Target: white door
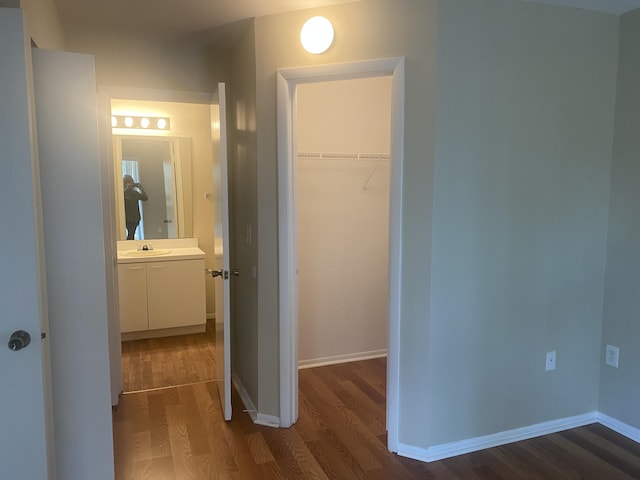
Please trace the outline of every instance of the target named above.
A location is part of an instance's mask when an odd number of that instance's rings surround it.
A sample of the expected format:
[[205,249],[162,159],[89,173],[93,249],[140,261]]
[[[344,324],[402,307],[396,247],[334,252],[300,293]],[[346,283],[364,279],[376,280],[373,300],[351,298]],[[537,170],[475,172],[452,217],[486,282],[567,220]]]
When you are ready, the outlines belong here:
[[216,351],[217,379],[225,420],[231,420],[232,411],[231,400],[231,366],[230,343],[230,270],[229,234],[227,158],[226,103],[225,84],[220,82],[211,107],[214,169],[214,237],[215,253],[214,258],[216,326]]
[[40,49],[33,49],[33,60],[36,121],[41,185],[43,229],[46,264],[46,290],[50,337],[54,429],[57,479],[100,480],[113,479],[113,452],[110,384],[107,284],[107,270],[112,268],[112,259],[104,256],[112,234],[104,229],[96,97],[96,86],[93,57],[81,54]]
[[[2,110],[0,117],[0,226],[0,259],[0,395],[0,455],[1,477],[15,480],[48,479],[46,409],[43,367],[49,365],[47,338],[41,342],[40,335],[45,320],[43,296],[44,285],[41,268],[42,237],[39,228],[39,200],[33,193],[39,191],[39,185],[33,181],[37,176],[31,135],[30,89],[31,81],[29,55],[24,36],[22,13],[19,9],[0,8],[0,103]],[[18,351],[11,351],[8,346],[12,333],[21,330],[28,332],[32,340],[27,347]]]

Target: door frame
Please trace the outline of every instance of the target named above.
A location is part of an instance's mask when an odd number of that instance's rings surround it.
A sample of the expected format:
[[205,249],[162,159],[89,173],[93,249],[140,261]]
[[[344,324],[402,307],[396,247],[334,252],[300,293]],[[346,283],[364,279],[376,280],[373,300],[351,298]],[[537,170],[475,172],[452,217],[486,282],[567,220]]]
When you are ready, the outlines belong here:
[[402,216],[404,145],[405,61],[403,56],[338,64],[279,69],[277,73],[278,155],[279,268],[280,390],[280,427],[288,428],[298,420],[298,303],[297,266],[296,200],[295,196],[296,174],[295,160],[296,156],[295,126],[296,110],[296,89],[299,84],[335,80],[342,80],[386,76],[392,76],[391,149],[391,166],[389,228],[389,307],[387,363],[387,415],[388,449],[395,453],[398,449],[399,399],[399,365],[401,304]]
[[115,173],[113,157],[113,139],[111,123],[111,99],[119,99],[156,102],[167,102],[211,104],[211,93],[203,92],[191,92],[157,89],[111,86],[98,86],[98,114],[101,164],[106,169],[103,173],[106,180],[103,186],[103,216],[105,224],[105,230],[110,236],[110,241],[105,243],[107,267],[107,299],[110,310],[109,319],[109,357],[111,377],[111,402],[113,406],[118,405],[119,396],[123,389],[121,340],[117,275],[117,240],[118,240],[115,208]]

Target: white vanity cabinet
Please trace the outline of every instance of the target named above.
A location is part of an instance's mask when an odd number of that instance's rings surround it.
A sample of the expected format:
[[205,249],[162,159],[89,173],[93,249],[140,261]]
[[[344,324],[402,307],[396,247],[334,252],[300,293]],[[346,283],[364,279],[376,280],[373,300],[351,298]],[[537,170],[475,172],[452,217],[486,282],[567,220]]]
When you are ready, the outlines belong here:
[[119,263],[118,268],[119,294],[121,333],[163,330],[200,326],[203,332],[206,321],[204,266],[204,259],[195,259],[191,260],[153,261],[134,263]]

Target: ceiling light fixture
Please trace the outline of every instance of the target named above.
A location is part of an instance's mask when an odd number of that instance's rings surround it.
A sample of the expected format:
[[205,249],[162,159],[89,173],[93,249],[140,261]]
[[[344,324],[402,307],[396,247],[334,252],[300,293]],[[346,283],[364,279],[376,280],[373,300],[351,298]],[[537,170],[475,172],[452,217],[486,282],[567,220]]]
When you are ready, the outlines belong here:
[[303,46],[306,51],[313,54],[321,54],[328,50],[331,45],[332,45],[334,37],[334,30],[332,24],[327,18],[320,16],[315,16],[306,21],[301,30],[300,39]]

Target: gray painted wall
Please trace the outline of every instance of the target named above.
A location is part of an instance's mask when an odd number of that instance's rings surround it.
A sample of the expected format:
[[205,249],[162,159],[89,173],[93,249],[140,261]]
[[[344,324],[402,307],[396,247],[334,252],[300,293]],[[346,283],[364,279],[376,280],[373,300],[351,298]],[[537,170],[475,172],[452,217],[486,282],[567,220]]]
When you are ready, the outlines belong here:
[[[598,409],[598,380],[611,146],[614,108],[618,28],[616,16],[507,0],[448,0],[439,4],[438,102],[433,240],[431,331],[428,346],[428,420],[420,444],[435,445],[594,411]],[[557,351],[557,371],[544,372],[546,351]]]
[[34,41],[39,48],[43,48],[59,50],[64,50],[66,45],[66,36],[55,5],[54,0],[18,0],[12,3],[18,3],[20,7],[23,10],[26,21],[26,25],[29,37]]
[[640,350],[637,345],[640,334],[640,295],[640,216],[638,212],[640,200],[640,102],[640,9],[622,17],[620,25],[620,49],[617,91],[617,102],[611,183],[607,268],[601,353],[607,343],[620,347],[620,360],[618,370],[602,364],[600,383],[600,411],[636,428],[640,428],[640,386],[637,373],[640,367]]
[[[260,18],[256,19],[257,136],[258,142],[257,188],[259,211],[259,261],[258,276],[259,294],[260,401],[261,413],[277,415],[279,410],[278,329],[277,151],[276,144],[276,72],[278,68],[337,63],[388,57],[406,56],[406,105],[404,193],[404,210],[405,224],[403,228],[402,296],[403,314],[402,323],[401,388],[405,394],[401,396],[400,414],[401,430],[405,438],[420,439],[424,437],[426,388],[425,371],[427,361],[426,350],[429,317],[430,279],[431,210],[435,125],[435,89],[437,4],[436,0],[369,0],[349,4]],[[305,52],[299,42],[299,31],[305,21],[318,13],[331,19],[337,33],[334,45],[323,55],[315,56]]]
[[[394,56],[407,57],[402,296],[400,442],[426,447],[596,409],[639,427],[638,413],[632,410],[640,395],[632,373],[639,360],[627,340],[638,334],[631,318],[640,305],[634,300],[639,266],[636,261],[635,178],[640,173],[633,163],[639,118],[632,110],[640,97],[633,82],[640,77],[637,55],[639,13],[623,16],[617,119],[613,120],[619,19],[608,15],[508,0],[371,0],[352,4],[260,18],[233,49],[231,98],[246,98],[245,119],[250,128],[240,129],[246,149],[233,157],[232,189],[236,258],[243,273],[236,289],[234,307],[244,308],[243,338],[233,337],[238,351],[234,366],[261,413],[278,415],[277,177],[275,72],[278,68]],[[98,83],[191,90],[209,89],[211,60],[194,51],[135,45],[122,62],[111,40],[74,38],[71,45],[97,54]],[[324,56],[307,56],[296,41],[301,24],[313,13],[330,17],[338,33],[334,46]],[[621,346],[621,369],[599,371],[602,342]],[[603,296],[612,135],[614,123],[616,130],[611,191],[610,232],[605,302]],[[558,350],[558,370],[544,373],[544,353]],[[254,226],[251,246],[244,241],[248,223]],[[258,266],[256,281],[249,273],[252,265]],[[436,79],[438,127],[436,133]]]
[[[260,231],[259,325],[277,332],[277,240],[276,219],[275,72],[277,68],[402,55],[407,57],[407,99],[405,146],[401,358],[400,443],[426,447],[597,410],[610,164],[613,127],[618,33],[618,18],[604,14],[504,0],[451,0],[437,3],[374,1],[256,19],[258,135],[258,195]],[[291,43],[303,21],[315,12],[329,17],[340,34],[327,54],[313,58]],[[557,371],[544,373],[545,353],[558,351]],[[260,381],[277,385],[277,368],[261,371]],[[261,392],[261,406],[276,401],[277,390]],[[436,45],[438,97],[437,132],[435,126]],[[275,343],[260,335],[259,348],[266,349]],[[437,163],[433,172],[433,145],[437,147]]]

